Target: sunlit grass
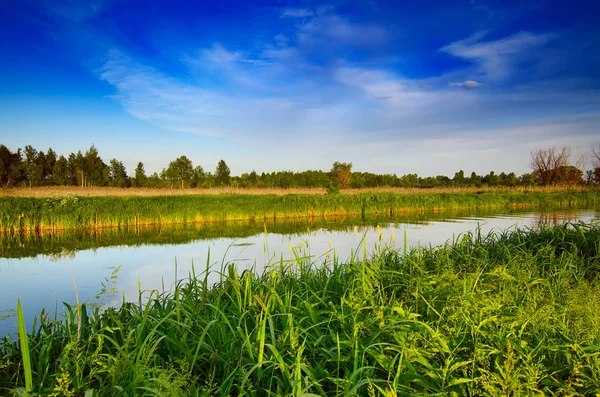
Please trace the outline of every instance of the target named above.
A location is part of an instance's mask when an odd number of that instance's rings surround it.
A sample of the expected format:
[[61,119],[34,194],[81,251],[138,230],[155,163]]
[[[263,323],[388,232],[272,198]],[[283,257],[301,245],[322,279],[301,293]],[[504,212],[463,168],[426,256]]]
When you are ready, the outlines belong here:
[[267,194],[259,195],[227,194],[215,195],[133,196],[104,196],[84,197],[68,195],[35,198],[31,197],[0,197],[0,232],[32,230],[81,229],[111,227],[136,227],[146,225],[157,225],[247,220],[256,221],[293,219],[370,214],[394,214],[463,209],[539,207],[588,205],[600,202],[600,191],[516,191],[483,191],[465,191],[419,194],[402,194],[391,192],[375,192],[350,195],[341,194],[335,195],[290,194],[282,195]]
[[[293,259],[274,262],[262,276],[247,270],[240,273],[232,263],[221,268],[219,282],[209,287],[207,273],[195,271],[168,291],[153,291],[147,304],[127,303],[105,310],[68,307],[65,320],[54,321],[44,315],[28,334],[34,392],[42,395],[139,396],[146,395],[191,396],[233,395],[242,396],[288,395],[415,395],[516,396],[527,395],[586,396],[600,393],[600,285],[597,280],[600,269],[600,225],[569,224],[564,226],[486,235],[466,234],[441,247],[406,249],[406,254],[385,248],[383,241],[374,247],[358,246],[347,262],[339,262],[333,252],[327,263],[312,257],[305,243],[290,246]],[[6,337],[0,347],[0,394],[8,394],[26,385],[18,341]]]
[[[101,187],[53,186],[43,186],[41,187],[32,187],[0,188],[0,197],[49,197],[59,195],[73,195],[85,197],[104,196],[153,196],[208,195],[236,194],[251,195],[285,195],[292,194],[325,195],[328,191],[324,188],[237,188],[233,187],[172,189],[166,188],[123,188]],[[501,192],[561,192],[568,191],[583,192],[597,190],[598,187],[578,185],[553,185],[547,186],[487,187],[452,187],[430,188],[410,188],[386,187],[351,189],[341,189],[339,193],[350,195],[373,192],[390,192],[402,194],[427,194],[452,193]]]

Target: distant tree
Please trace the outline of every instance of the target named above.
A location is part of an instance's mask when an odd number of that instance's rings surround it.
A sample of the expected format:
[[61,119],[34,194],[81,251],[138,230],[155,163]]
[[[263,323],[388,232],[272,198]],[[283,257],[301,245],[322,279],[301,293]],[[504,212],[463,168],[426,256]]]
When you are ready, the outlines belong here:
[[501,181],[498,175],[496,175],[494,171],[490,171],[490,173],[482,178],[482,182],[484,185],[491,186],[495,186],[500,185]]
[[527,174],[523,174],[519,179],[521,185],[528,186],[532,186],[536,185],[536,179],[534,175],[530,173],[525,173]]
[[23,166],[21,153],[20,149],[13,153],[4,145],[0,144],[0,183],[1,187],[6,187],[13,186],[20,182],[22,178],[22,172]]
[[224,160],[220,160],[218,164],[217,165],[214,176],[215,180],[215,183],[220,186],[228,186],[230,183],[230,170]]
[[567,166],[562,166],[557,169],[557,176],[556,183],[572,185],[579,184],[583,183],[583,171],[576,167],[571,165],[565,165]]
[[466,180],[463,169],[462,171],[461,169],[460,171],[456,172],[452,181],[455,187],[456,186],[462,186],[466,185],[467,180]]
[[402,176],[399,181],[399,186],[402,187],[409,188],[413,188],[419,186],[420,181],[418,175],[416,174],[407,174],[403,176]]
[[352,163],[344,163],[336,161],[333,164],[331,171],[331,175],[334,180],[341,185],[342,188],[347,188],[350,184],[352,176]]
[[255,188],[259,187],[260,182],[260,178],[258,174],[253,170],[248,176],[248,182],[249,186]]
[[592,185],[594,182],[594,171],[592,170],[587,170],[585,176],[585,184],[588,185]]
[[201,166],[196,166],[193,170],[193,172],[191,182],[191,187],[197,188],[201,188],[206,178],[206,174]]
[[599,143],[595,145],[594,145],[591,150],[592,154],[593,178],[593,179],[596,184],[600,184],[600,143]]
[[554,147],[536,150],[531,153],[531,161],[530,166],[542,185],[550,185],[558,182],[559,174],[559,168],[569,165],[570,149],[564,145],[560,150]]
[[120,161],[116,159],[111,159],[109,165],[109,181],[110,179],[109,185],[113,187],[117,187],[122,188],[129,186],[129,179],[124,164]]
[[203,187],[208,188],[212,188],[214,185],[215,187],[215,179],[214,175],[210,172],[207,172],[205,178],[203,185]]
[[138,162],[138,163],[135,170],[134,185],[136,187],[143,187],[146,185],[147,177],[145,172],[144,165],[142,162]]
[[171,162],[166,170],[163,170],[163,176],[172,183],[176,182],[181,186],[179,187],[184,189],[185,185],[190,185],[194,172],[192,162],[184,155]]
[[476,187],[480,187],[482,184],[482,180],[481,176],[479,176],[473,171],[470,176],[469,180],[469,184]]
[[70,180],[72,185],[84,187],[85,185],[85,180],[83,168],[84,163],[84,159],[81,151],[78,151],[77,154],[73,153],[69,154],[68,161],[68,177]]
[[40,161],[40,155],[37,150],[30,145],[26,145],[24,149],[25,159],[24,165],[25,175],[29,186],[39,186],[41,182],[43,174],[43,162]]
[[100,157],[98,151],[94,145],[92,145],[85,154],[82,167],[85,178],[84,186],[105,186],[108,181],[108,175],[109,173],[106,165]]
[[[156,172],[149,176],[148,176],[145,182],[145,187],[156,188],[160,188],[165,187],[164,178],[161,178]],[[164,169],[163,172],[164,174]]]
[[55,164],[57,160],[57,155],[52,148],[49,148],[46,154],[44,163],[43,168],[43,179],[45,184],[54,184],[53,172]]
[[56,185],[69,185],[73,183],[69,175],[68,161],[62,154],[56,161],[52,169],[52,183]]

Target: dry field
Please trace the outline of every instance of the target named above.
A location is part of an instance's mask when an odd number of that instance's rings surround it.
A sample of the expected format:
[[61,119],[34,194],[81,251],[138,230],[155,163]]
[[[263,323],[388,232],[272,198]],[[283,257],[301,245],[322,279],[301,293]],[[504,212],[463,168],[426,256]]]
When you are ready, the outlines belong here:
[[[280,196],[290,194],[307,194],[324,195],[327,191],[323,188],[292,188],[288,189],[278,188],[234,188],[230,187],[203,189],[131,188],[91,187],[86,188],[71,186],[49,186],[45,187],[36,187],[4,188],[0,189],[0,197],[46,197],[66,195],[87,196],[158,196],[240,194],[258,195],[271,194]],[[548,187],[483,187],[479,188],[471,187],[423,188],[402,188],[388,187],[353,189],[342,189],[339,193],[350,195],[361,193],[391,192],[402,194],[419,194],[460,193],[491,192],[513,192],[517,193],[530,192],[551,192],[566,191],[581,192],[594,190],[594,188],[582,186],[552,186]]]

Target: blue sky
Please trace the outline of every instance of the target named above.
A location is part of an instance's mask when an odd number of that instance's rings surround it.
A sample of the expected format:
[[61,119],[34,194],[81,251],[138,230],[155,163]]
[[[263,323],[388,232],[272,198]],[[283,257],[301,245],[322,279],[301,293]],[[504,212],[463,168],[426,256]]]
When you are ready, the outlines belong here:
[[251,171],[329,169],[334,160],[353,162],[355,170],[385,173],[452,176],[459,169],[487,174],[489,170],[528,173],[531,150],[562,144],[587,149],[600,140],[600,5],[593,1],[493,1],[487,0],[441,1],[346,1],[318,2],[262,1],[218,2],[98,0],[0,0],[0,142],[12,149],[29,145],[66,154],[95,144],[104,160],[121,158],[131,172],[139,160],[149,172],[159,171],[182,153],[207,170],[214,170],[219,159],[225,159],[235,175]]

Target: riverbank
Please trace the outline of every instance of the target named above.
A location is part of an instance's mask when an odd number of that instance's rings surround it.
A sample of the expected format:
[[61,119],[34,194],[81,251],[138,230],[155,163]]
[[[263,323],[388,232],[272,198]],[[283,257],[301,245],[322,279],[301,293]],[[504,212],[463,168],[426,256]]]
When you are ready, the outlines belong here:
[[313,262],[305,248],[294,248],[295,261],[275,263],[262,277],[248,271],[238,274],[233,265],[224,269],[221,281],[210,287],[201,273],[179,282],[173,292],[155,292],[147,306],[127,302],[118,308],[86,312],[85,306],[69,307],[66,318],[55,321],[51,315],[42,316],[23,341],[30,365],[26,365],[16,340],[5,338],[0,345],[0,390],[8,394],[27,384],[34,393],[64,395],[245,395],[363,395],[376,394],[399,395],[441,394],[474,395],[593,395],[600,392],[600,286],[598,282],[600,226],[579,224],[493,235],[466,235],[446,246],[398,252],[381,247],[358,247],[355,256],[345,263],[335,261],[327,267]]
[[[34,197],[39,198],[43,197],[66,196],[93,197],[104,196],[119,197],[142,196],[170,196],[193,195],[228,195],[232,194],[251,195],[327,195],[327,189],[323,188],[245,188],[227,187],[205,188],[125,188],[103,187],[53,186],[42,186],[40,187],[24,187],[0,188],[0,197]],[[529,186],[505,187],[501,186],[493,187],[486,186],[480,187],[454,187],[432,188],[411,188],[389,187],[340,189],[338,194],[347,195],[353,195],[365,193],[377,193],[420,194],[497,192],[508,193],[515,193],[534,192],[538,193],[559,192],[586,192],[598,190],[594,187],[577,185],[571,186],[553,185],[551,186]]]
[[174,224],[194,222],[198,223],[249,220],[258,221],[269,219],[295,219],[363,214],[393,214],[425,211],[460,210],[491,208],[506,208],[590,205],[600,202],[600,190],[494,191],[475,191],[411,194],[403,194],[391,192],[378,192],[328,195],[298,194],[275,195],[271,194],[252,195],[244,194],[153,196],[102,196],[84,197],[68,195],[35,198],[31,197],[0,197],[0,232],[57,230],[66,229],[96,229],[108,227],[132,227]]

